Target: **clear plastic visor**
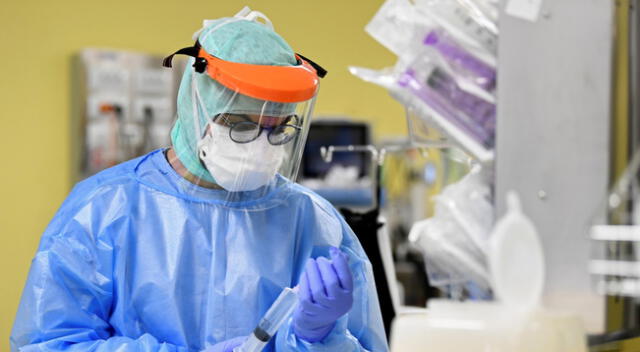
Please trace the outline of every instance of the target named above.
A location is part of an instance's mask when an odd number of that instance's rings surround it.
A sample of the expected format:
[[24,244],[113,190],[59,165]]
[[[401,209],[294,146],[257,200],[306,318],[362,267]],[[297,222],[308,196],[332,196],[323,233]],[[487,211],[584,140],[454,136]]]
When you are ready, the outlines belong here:
[[255,99],[227,89],[216,89],[208,96],[202,94],[195,83],[191,86],[194,107],[194,126],[196,135],[200,137],[197,148],[199,158],[214,180],[213,184],[200,179],[192,180],[193,188],[208,188],[218,193],[216,197],[229,202],[239,202],[253,200],[264,197],[296,178],[308,131],[315,98],[300,103],[282,103]]

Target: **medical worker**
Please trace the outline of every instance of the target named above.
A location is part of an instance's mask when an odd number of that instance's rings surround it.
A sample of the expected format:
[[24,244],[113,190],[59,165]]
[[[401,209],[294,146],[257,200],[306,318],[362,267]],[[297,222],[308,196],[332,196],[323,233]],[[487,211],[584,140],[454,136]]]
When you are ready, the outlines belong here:
[[[370,264],[357,239],[336,210],[328,202],[290,180],[296,174],[308,129],[322,68],[293,51],[262,14],[246,8],[234,17],[208,21],[195,36],[196,44],[175,53],[191,56],[178,92],[178,119],[171,133],[172,147],[154,152],[106,170],[77,184],[47,227],[34,258],[11,335],[12,351],[189,351],[228,352],[241,345],[284,287],[298,286],[298,307],[267,345],[265,351],[387,351],[386,340]],[[170,67],[173,55],[164,60]]]

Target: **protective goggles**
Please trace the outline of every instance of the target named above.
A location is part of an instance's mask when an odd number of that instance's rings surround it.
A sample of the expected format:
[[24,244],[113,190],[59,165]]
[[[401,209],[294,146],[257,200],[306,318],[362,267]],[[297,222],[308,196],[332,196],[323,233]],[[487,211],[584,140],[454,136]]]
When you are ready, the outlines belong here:
[[317,64],[301,55],[296,53],[298,65],[294,66],[278,66],[237,63],[224,60],[208,53],[202,48],[197,40],[194,46],[181,49],[170,55],[163,60],[163,67],[172,67],[172,60],[175,55],[187,55],[195,58],[194,68],[196,72],[201,73],[205,72],[213,79],[232,91],[257,99],[285,103],[296,103],[309,100],[315,96],[319,83],[319,78],[325,77],[327,71]]
[[281,145],[286,144],[293,140],[301,131],[301,122],[299,117],[295,114],[282,118],[263,118],[258,122],[252,120],[248,115],[232,114],[220,114],[213,118],[213,122],[229,128],[229,138],[237,143],[243,144],[251,142],[258,138],[262,132],[267,133],[267,139],[271,145]]

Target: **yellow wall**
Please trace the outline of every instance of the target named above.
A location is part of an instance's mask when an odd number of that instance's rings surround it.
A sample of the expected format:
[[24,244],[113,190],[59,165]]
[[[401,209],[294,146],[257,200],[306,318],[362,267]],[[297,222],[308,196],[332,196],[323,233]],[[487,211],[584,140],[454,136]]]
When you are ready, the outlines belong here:
[[374,123],[378,135],[392,134],[401,135],[406,132],[402,109],[382,89],[360,81],[348,73],[347,66],[353,64],[370,67],[391,66],[395,58],[365,33],[363,28],[383,1],[379,0],[276,1],[270,0],[244,2],[205,0],[178,1],[122,0],[96,1],[86,0],[34,1],[5,1],[0,12],[0,45],[2,52],[0,63],[0,98],[2,169],[0,173],[0,283],[0,351],[8,350],[8,338],[24,281],[41,233],[70,188],[70,57],[84,47],[107,47],[165,54],[191,43],[191,34],[199,28],[203,18],[216,18],[233,14],[246,4],[267,14],[292,47],[319,62],[331,72],[323,83],[316,110],[318,114],[345,114],[366,118]]

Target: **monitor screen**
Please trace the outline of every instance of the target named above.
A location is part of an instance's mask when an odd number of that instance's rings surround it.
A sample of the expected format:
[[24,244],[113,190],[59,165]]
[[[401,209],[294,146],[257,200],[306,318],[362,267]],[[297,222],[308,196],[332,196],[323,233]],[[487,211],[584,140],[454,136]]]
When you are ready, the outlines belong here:
[[366,152],[335,152],[332,158],[332,162],[328,163],[323,159],[320,151],[321,147],[357,145],[358,146],[370,144],[369,125],[365,123],[352,122],[348,121],[318,121],[312,122],[309,133],[303,156],[301,168],[301,178],[323,178],[333,165],[338,164],[345,167],[352,166],[356,166],[359,171],[359,178],[368,175],[371,161],[371,155]]

